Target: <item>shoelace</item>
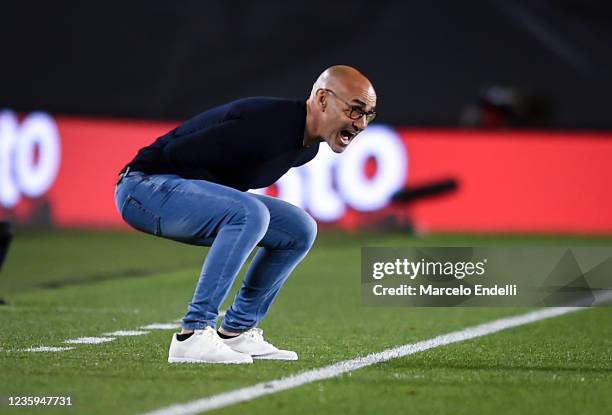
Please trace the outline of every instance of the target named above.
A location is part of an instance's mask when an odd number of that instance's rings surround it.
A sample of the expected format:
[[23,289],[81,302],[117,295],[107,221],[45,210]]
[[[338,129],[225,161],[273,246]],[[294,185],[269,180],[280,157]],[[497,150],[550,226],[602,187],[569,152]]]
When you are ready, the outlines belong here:
[[217,334],[215,330],[209,327],[208,327],[203,330],[199,330],[195,332],[196,335],[209,337],[214,348],[227,348],[227,345],[224,344]]
[[253,328],[243,333],[243,335],[244,335],[259,343],[264,343],[269,345],[272,346],[269,342],[265,341],[263,337],[263,330],[259,328]]

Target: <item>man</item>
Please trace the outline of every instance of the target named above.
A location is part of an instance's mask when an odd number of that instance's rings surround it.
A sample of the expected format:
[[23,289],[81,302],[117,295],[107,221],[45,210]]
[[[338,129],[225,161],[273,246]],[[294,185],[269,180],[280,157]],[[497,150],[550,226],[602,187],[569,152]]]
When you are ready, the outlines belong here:
[[[0,221],[0,271],[5,259],[8,252],[11,241],[13,236],[11,230],[11,224],[8,222]],[[0,298],[0,305],[4,305],[7,304],[6,301]]]
[[12,237],[11,227],[9,222],[0,221],[0,271],[3,263],[9,248]]
[[[335,153],[342,153],[350,143],[375,117],[376,94],[369,80],[355,69],[347,66],[333,66],[324,71],[315,82],[309,97],[305,102],[275,98],[246,98],[211,109],[187,121],[141,150],[122,171],[115,192],[116,205],[124,220],[134,228],[158,236],[192,244],[211,247],[200,274],[192,300],[182,321],[182,332],[173,335],[168,362],[250,363],[255,359],[297,360],[296,352],[277,348],[263,339],[262,331],[255,327],[264,317],[287,277],[308,252],[316,236],[316,223],[306,212],[282,200],[245,191],[271,185],[291,168],[305,164],[316,156],[320,142],[325,141]],[[218,331],[215,330],[218,311],[240,269],[255,246],[259,247],[242,284]]]

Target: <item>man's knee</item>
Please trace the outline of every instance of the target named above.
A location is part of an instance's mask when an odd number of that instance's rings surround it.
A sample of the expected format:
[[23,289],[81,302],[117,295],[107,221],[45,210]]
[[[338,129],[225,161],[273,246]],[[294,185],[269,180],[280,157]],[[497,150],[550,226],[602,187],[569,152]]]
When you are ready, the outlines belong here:
[[263,238],[268,228],[270,221],[270,212],[264,204],[255,198],[247,195],[239,201],[239,209],[230,222],[237,222],[241,223],[253,233],[259,235],[259,239]]
[[295,248],[300,250],[307,251],[311,248],[316,238],[317,234],[317,224],[315,220],[306,212],[302,212],[299,218],[296,238],[295,243]]

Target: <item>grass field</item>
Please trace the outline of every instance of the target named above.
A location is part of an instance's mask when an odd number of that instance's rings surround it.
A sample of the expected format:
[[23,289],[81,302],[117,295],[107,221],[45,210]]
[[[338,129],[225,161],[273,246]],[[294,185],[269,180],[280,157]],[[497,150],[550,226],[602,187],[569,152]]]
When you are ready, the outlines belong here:
[[[190,298],[206,250],[135,233],[65,231],[17,234],[0,277],[0,297],[8,303],[0,306],[0,379],[1,413],[136,414],[221,393],[439,335],[506,316],[526,313],[529,309],[489,308],[369,308],[361,305],[360,278],[360,246],[372,246],[508,244],[612,245],[612,239],[567,237],[435,236],[415,238],[404,235],[323,233],[302,265],[294,272],[262,326],[271,342],[299,352],[298,362],[264,362],[241,366],[169,365],[165,360],[172,330],[151,330],[147,335],[120,337],[109,343],[73,345],[74,349],[61,352],[27,352],[23,349],[38,346],[68,346],[63,340],[122,330],[136,330],[145,324],[174,322],[181,317]],[[322,413],[515,414],[519,413],[594,414],[612,413],[612,309],[600,308],[577,312],[377,364],[327,380],[319,381],[213,411],[232,414],[305,414]],[[7,396],[51,396],[72,396],[72,407],[8,408]]]

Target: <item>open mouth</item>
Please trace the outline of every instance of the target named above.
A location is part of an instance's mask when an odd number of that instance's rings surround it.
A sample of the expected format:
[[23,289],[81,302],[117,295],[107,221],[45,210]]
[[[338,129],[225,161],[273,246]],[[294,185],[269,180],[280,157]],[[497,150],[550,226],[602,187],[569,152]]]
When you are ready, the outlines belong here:
[[339,135],[341,143],[345,146],[349,144],[356,134],[353,132],[349,130],[344,129],[342,130],[341,130]]

